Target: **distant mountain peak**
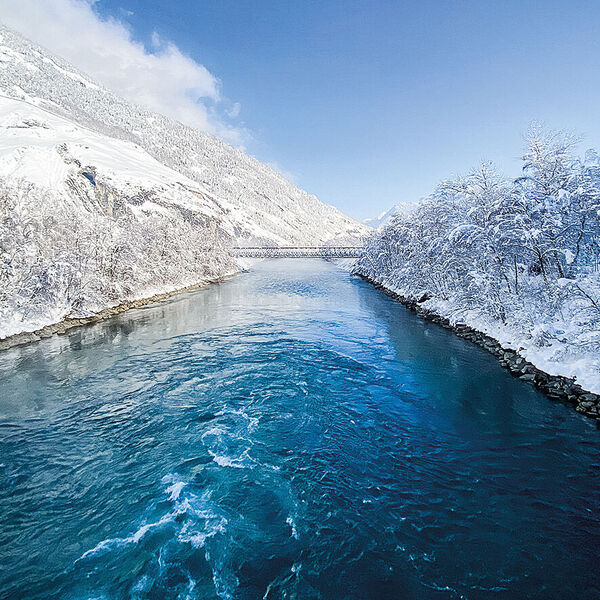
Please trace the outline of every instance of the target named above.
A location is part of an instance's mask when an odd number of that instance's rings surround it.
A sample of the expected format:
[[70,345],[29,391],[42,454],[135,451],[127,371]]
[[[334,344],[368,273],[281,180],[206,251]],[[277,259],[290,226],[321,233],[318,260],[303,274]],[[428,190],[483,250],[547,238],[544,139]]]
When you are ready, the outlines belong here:
[[383,212],[375,218],[368,218],[363,221],[364,224],[375,229],[379,229],[385,227],[396,214],[408,214],[414,210],[417,203],[407,202],[396,204],[386,211]]

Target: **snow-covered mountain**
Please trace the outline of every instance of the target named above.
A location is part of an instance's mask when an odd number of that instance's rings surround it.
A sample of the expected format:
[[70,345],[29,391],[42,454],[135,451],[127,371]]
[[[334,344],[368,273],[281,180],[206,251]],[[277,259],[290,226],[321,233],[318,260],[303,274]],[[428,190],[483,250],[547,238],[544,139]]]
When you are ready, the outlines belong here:
[[389,209],[381,213],[376,217],[364,219],[363,223],[368,226],[373,228],[374,230],[386,225],[389,220],[395,213],[397,205],[394,205]]
[[236,271],[226,248],[233,244],[319,244],[366,235],[369,229],[303,191],[269,167],[211,136],[131,104],[91,81],[88,77],[7,29],[0,27],[0,338],[24,331],[33,331],[69,316],[78,318],[121,303],[179,289]]
[[98,85],[68,64],[26,40],[18,34],[0,26],[0,94],[22,100],[97,132],[138,145],[157,161],[200,185],[225,212],[233,234],[240,243],[251,243],[268,240],[275,243],[321,243],[336,236],[365,235],[367,228],[297,187],[266,165],[210,135],[134,105]]
[[374,229],[380,229],[389,224],[393,217],[397,215],[408,215],[416,209],[417,205],[416,203],[400,203],[393,206],[376,217],[365,219],[364,224]]
[[200,185],[157,161],[137,145],[90,130],[24,101],[0,96],[0,338],[58,322],[67,316],[79,318],[120,303],[149,297],[220,277],[236,270],[224,246],[231,237],[232,229],[225,211]]

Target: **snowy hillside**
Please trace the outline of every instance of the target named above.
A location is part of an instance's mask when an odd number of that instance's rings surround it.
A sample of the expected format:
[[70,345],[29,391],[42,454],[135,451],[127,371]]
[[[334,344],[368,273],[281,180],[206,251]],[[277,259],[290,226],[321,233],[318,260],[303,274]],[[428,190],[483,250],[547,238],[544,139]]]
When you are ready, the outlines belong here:
[[236,270],[223,246],[230,237],[231,226],[225,218],[225,211],[207,195],[201,186],[158,162],[138,146],[93,132],[22,101],[0,97],[0,312],[0,337],[37,329],[67,317],[81,317],[124,302],[152,296],[216,278]]
[[213,197],[226,214],[238,243],[249,244],[267,240],[276,243],[318,244],[337,236],[364,235],[369,229],[295,186],[274,170],[210,135],[133,105],[93,82],[74,68],[30,43],[19,35],[0,26],[0,93],[36,104],[49,111],[106,135],[137,144],[158,161],[194,181]]
[[364,235],[369,229],[299,189],[265,165],[209,135],[134,106],[90,81],[87,77],[8,30],[0,28],[0,338],[36,329],[70,318],[81,318],[115,306],[216,279],[237,270],[226,249],[235,243],[317,244]]

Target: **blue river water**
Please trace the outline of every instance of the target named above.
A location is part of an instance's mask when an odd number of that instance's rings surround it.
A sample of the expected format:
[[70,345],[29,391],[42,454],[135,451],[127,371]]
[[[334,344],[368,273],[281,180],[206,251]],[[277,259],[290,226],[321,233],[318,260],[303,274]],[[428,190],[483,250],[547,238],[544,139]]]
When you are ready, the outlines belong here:
[[569,407],[549,400],[528,384],[513,378],[485,351],[418,317],[366,283],[323,260],[277,260],[260,262],[249,272],[219,284],[128,313],[103,323],[0,354],[0,599],[332,599],[600,599],[600,430]]

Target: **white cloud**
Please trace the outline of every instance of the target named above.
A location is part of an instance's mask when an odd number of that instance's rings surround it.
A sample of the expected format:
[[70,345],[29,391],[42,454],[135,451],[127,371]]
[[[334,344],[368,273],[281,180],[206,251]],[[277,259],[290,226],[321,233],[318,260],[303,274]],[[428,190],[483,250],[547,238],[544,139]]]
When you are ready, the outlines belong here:
[[102,20],[93,8],[94,0],[0,0],[0,20],[26,37],[65,59],[100,83],[131,101],[214,134],[236,144],[240,144],[245,132],[224,122],[222,114],[234,119],[239,113],[238,103],[231,104],[220,96],[220,81],[203,66],[181,52],[175,44],[164,40],[155,32],[152,37],[150,49],[133,40],[130,30],[124,22],[114,18]]
[[239,102],[235,102],[227,112],[228,116],[231,118],[235,118],[239,116],[241,109],[241,105]]

